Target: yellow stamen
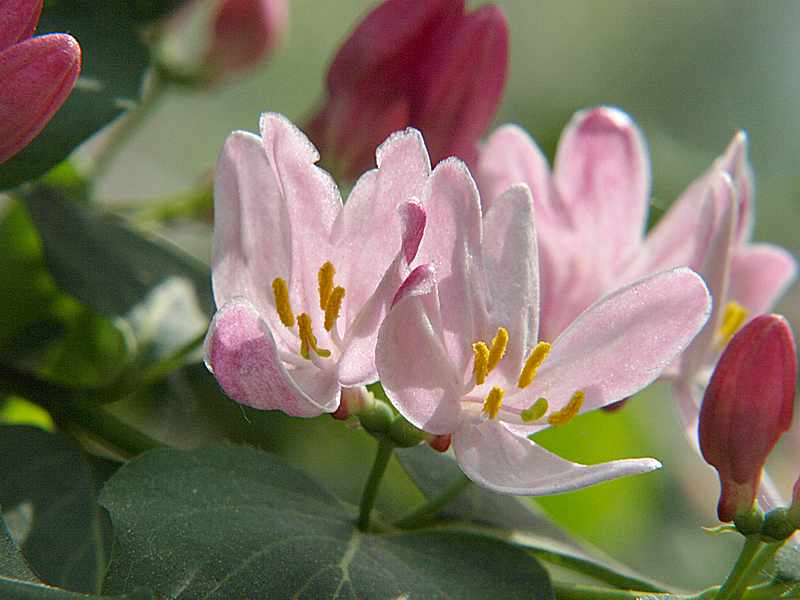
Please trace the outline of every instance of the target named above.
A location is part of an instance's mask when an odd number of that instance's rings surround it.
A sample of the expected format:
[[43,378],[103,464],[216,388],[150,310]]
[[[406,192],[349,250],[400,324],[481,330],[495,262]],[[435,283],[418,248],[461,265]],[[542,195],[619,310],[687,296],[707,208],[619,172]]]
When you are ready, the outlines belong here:
[[487,368],[490,373],[498,364],[505,354],[509,339],[508,331],[505,328],[499,327],[496,335],[492,341],[492,345],[488,357],[488,363]]
[[326,331],[331,331],[339,315],[345,293],[345,289],[340,286],[336,286],[329,295],[328,301],[325,310],[324,327]]
[[735,301],[728,301],[725,306],[723,312],[722,322],[716,336],[718,346],[723,347],[728,343],[733,336],[742,326],[746,320],[749,314],[746,308]]
[[474,356],[473,374],[474,374],[476,384],[479,385],[483,384],[489,371],[488,365],[490,356],[490,352],[486,344],[481,341],[479,341],[472,344]]
[[310,318],[307,313],[302,313],[297,316],[297,320],[301,344],[300,353],[303,358],[310,359],[310,350],[312,350],[319,356],[325,358],[331,355],[330,351],[326,349],[317,348],[317,340],[313,333]]
[[518,384],[518,388],[524,388],[531,384],[535,379],[537,370],[542,364],[551,350],[551,344],[544,342],[539,342],[529,355],[519,377]]
[[532,422],[538,420],[547,412],[549,405],[548,401],[545,398],[539,397],[530,408],[521,411],[521,417],[524,422]]
[[504,393],[505,393],[503,389],[495,385],[490,391],[484,403],[482,410],[485,415],[490,419],[495,419],[497,416],[502,405]]
[[282,323],[287,327],[294,327],[295,319],[290,303],[287,282],[281,278],[277,278],[273,280],[272,285],[276,309]]
[[584,391],[579,390],[574,393],[566,406],[559,411],[552,413],[547,420],[550,425],[556,426],[566,424],[576,416],[582,407],[585,397]]
[[326,311],[332,293],[334,289],[334,281],[335,269],[331,262],[326,261],[319,270],[318,275],[318,279],[320,302],[320,306],[321,310]]

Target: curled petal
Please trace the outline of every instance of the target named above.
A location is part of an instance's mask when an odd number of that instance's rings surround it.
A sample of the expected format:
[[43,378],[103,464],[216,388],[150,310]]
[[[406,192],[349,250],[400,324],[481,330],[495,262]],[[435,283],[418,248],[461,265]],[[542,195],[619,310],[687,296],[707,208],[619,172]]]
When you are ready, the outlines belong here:
[[16,43],[26,39],[34,33],[37,25],[43,4],[43,0],[0,0],[0,52]]
[[338,407],[340,388],[333,372],[323,371],[311,365],[287,371],[281,359],[270,330],[250,303],[243,299],[235,299],[217,311],[210,326],[205,345],[206,353],[206,363],[227,395],[242,404],[262,410],[280,410],[291,416],[310,417],[333,411]]
[[732,259],[728,297],[743,305],[752,316],[772,309],[775,304],[795,279],[797,275],[797,263],[793,256],[783,248],[769,244],[763,243],[748,245],[737,250]]
[[81,62],[81,49],[74,37],[64,34],[52,34],[24,40],[0,52],[0,81],[4,82],[0,88],[0,163],[4,162],[19,151],[38,135],[68,97],[79,75]]
[[520,495],[547,495],[571,491],[620,477],[648,472],[660,468],[661,464],[653,459],[628,459],[592,465],[583,465],[565,460],[551,453],[524,436],[517,435],[505,428],[502,422],[495,420],[485,421],[475,420],[464,424],[456,433],[453,440],[453,446],[459,465],[467,476],[478,484],[500,493]]
[[576,391],[581,390],[585,393],[584,411],[588,411],[632,395],[656,379],[677,355],[682,352],[708,319],[711,301],[707,288],[701,278],[689,269],[681,268],[648,277],[603,297],[581,314],[553,343],[551,352],[541,367],[533,384],[523,392],[513,396],[511,400],[527,405],[543,395],[554,409],[562,408]]

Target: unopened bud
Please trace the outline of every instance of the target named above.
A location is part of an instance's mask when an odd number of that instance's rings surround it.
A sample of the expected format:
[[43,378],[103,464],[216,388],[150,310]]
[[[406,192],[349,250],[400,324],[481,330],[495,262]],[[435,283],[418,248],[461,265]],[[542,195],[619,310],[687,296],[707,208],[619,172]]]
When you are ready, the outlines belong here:
[[396,415],[390,427],[389,434],[391,439],[395,446],[405,448],[416,446],[423,442],[425,436],[424,432],[411,424],[405,418],[400,415]]
[[389,405],[382,401],[376,400],[372,406],[365,410],[361,411],[358,415],[359,420],[363,428],[372,435],[378,437],[386,435],[388,433],[394,418],[394,414]]
[[440,435],[426,434],[424,440],[431,448],[439,452],[444,453],[449,449],[452,442],[452,434],[444,434]]
[[763,535],[776,541],[782,541],[787,539],[792,536],[797,529],[797,525],[792,520],[787,509],[783,508],[777,508],[767,513],[761,531]]
[[330,415],[335,419],[340,420],[346,420],[351,416],[355,416],[372,408],[377,401],[372,393],[362,386],[356,387],[342,387],[340,404],[337,410]]
[[705,393],[699,419],[699,438],[701,451],[706,461],[718,470],[721,487],[718,514],[721,521],[729,522],[739,515],[749,514],[754,506],[757,491],[765,461],[781,435],[790,427],[797,376],[797,365],[794,339],[788,323],[780,315],[761,315],[752,320],[732,338],[718,362]]

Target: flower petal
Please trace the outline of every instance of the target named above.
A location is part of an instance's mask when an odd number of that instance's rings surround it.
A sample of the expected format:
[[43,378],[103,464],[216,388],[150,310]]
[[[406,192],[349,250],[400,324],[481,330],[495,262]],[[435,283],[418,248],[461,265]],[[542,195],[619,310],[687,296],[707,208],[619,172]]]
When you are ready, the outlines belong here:
[[701,278],[689,269],[680,268],[648,277],[603,297],[578,317],[555,341],[533,384],[522,393],[508,399],[521,405],[545,396],[553,410],[561,409],[578,389],[585,392],[584,412],[632,395],[656,379],[676,355],[683,351],[708,319],[711,300],[707,289]]
[[752,316],[769,311],[797,277],[797,262],[789,252],[782,248],[771,244],[762,243],[749,245],[739,248],[732,258],[728,297],[744,306]]
[[602,107],[577,113],[562,134],[554,164],[554,180],[562,200],[573,216],[575,225],[581,232],[586,249],[593,254],[596,265],[612,267],[633,257],[640,246],[645,225],[649,199],[650,178],[649,163],[642,134],[627,115],[613,108]]
[[412,128],[391,135],[378,149],[376,155],[378,168],[367,173],[359,179],[334,225],[333,240],[337,248],[335,266],[345,280],[346,293],[343,314],[347,322],[353,319],[374,292],[384,273],[394,260],[401,242],[401,224],[398,215],[399,208],[409,200],[421,198],[430,170],[430,163],[421,134]]
[[68,34],[51,34],[25,40],[0,52],[0,109],[0,163],[4,162],[23,148],[41,132],[72,91],[80,71],[81,61],[81,50],[76,40]]
[[0,51],[33,35],[37,25],[43,4],[43,0],[0,0]]
[[486,330],[487,320],[481,258],[482,220],[477,187],[463,162],[450,158],[437,166],[430,177],[422,200],[427,214],[427,224],[417,258],[420,263],[430,263],[435,267],[442,310],[442,323],[445,348],[459,372],[465,374],[472,357],[472,343]]
[[509,381],[516,381],[525,359],[524,353],[537,342],[538,330],[539,281],[537,248],[530,191],[526,185],[516,185],[509,189],[494,202],[484,218],[483,260],[487,283],[488,306],[490,323],[486,336],[494,335],[498,327],[505,327],[510,335],[505,357],[498,363],[497,370]]
[[313,366],[298,368],[291,372],[287,371],[280,357],[271,332],[252,304],[244,299],[234,299],[218,310],[213,319],[206,338],[206,363],[227,395],[238,402],[262,410],[280,410],[292,416],[311,417],[333,411],[338,407],[340,389],[333,372],[320,370]]
[[551,453],[524,436],[517,435],[505,428],[501,422],[494,420],[484,421],[474,420],[462,425],[453,438],[453,447],[459,464],[466,475],[480,485],[500,493],[520,495],[547,495],[571,491],[616,478],[648,472],[660,468],[661,464],[653,459],[628,459],[592,465],[583,465],[565,460]]
[[750,239],[753,227],[753,201],[754,191],[753,174],[747,155],[748,140],[745,131],[738,131],[734,136],[722,156],[716,162],[732,179],[738,202],[738,219],[736,229],[736,239],[740,242],[744,242]]
[[417,267],[408,278],[409,285],[404,285],[398,298],[379,329],[375,360],[381,382],[393,404],[412,424],[430,433],[437,434],[451,433],[457,428],[461,414],[460,403],[463,385],[460,372],[454,367],[443,342],[439,316],[437,291],[429,266]]

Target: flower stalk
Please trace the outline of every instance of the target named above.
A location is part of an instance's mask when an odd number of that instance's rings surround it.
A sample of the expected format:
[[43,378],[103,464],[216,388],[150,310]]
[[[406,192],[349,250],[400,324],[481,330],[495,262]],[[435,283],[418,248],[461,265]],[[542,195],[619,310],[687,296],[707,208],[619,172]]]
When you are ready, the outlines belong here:
[[394,450],[394,445],[388,438],[383,438],[378,441],[378,446],[373,465],[363,491],[360,504],[358,524],[359,530],[366,532],[369,530],[371,513],[375,503],[380,484],[393,454]]

